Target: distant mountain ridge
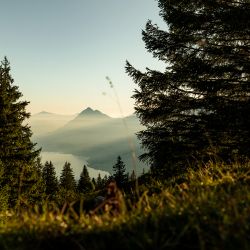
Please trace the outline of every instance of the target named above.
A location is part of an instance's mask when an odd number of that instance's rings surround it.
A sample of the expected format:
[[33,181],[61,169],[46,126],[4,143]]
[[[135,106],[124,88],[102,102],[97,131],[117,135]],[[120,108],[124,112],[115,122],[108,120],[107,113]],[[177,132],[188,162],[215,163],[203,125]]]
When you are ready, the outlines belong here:
[[131,162],[131,150],[128,144],[128,138],[130,138],[134,141],[137,154],[141,154],[142,150],[139,142],[135,134],[143,128],[135,114],[123,119],[126,119],[127,127],[125,127],[122,118],[112,118],[98,110],[94,110],[91,108],[86,108],[75,117],[59,128],[47,134],[37,135],[34,132],[34,141],[38,143],[38,145],[42,147],[44,151],[51,152],[57,152],[75,155],[87,158],[92,167],[110,172],[112,171],[112,167],[115,163],[117,156],[120,155],[126,164],[129,171],[132,169]]
[[35,137],[45,135],[58,129],[68,123],[68,122],[76,117],[76,115],[64,115],[51,113],[49,112],[43,111],[38,113],[31,116],[28,122],[31,127],[33,133]]
[[43,111],[42,111],[32,116],[46,115],[56,115],[54,114],[49,112]]
[[108,120],[113,119],[107,115],[103,113],[98,110],[94,110],[89,107],[88,107],[78,114],[74,119],[70,121],[63,127],[59,130],[64,129],[68,129],[72,130],[75,129],[84,124],[84,126],[95,126],[101,123],[107,122]]
[[88,116],[93,116],[97,117],[100,116],[105,117],[109,117],[109,116],[103,113],[98,110],[93,110],[93,109],[89,107],[85,109],[80,113],[78,115],[76,118],[78,118]]

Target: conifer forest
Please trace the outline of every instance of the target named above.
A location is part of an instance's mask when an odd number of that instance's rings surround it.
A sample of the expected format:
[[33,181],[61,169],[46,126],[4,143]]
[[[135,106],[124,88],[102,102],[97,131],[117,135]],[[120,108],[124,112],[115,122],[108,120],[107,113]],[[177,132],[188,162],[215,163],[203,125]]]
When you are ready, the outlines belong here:
[[[134,84],[133,96],[135,113],[140,122],[142,129],[134,135],[138,139],[143,150],[137,159],[131,138],[126,141],[130,146],[130,153],[126,155],[131,161],[125,161],[123,152],[117,153],[105,174],[91,176],[88,164],[83,162],[80,175],[75,175],[72,163],[66,160],[59,175],[51,158],[42,162],[41,153],[43,149],[34,139],[28,108],[30,104],[19,88],[17,79],[13,77],[14,63],[6,56],[2,55],[0,70],[0,250],[85,249],[157,249],[246,250],[250,249],[250,6],[249,0],[157,0],[159,15],[166,26],[159,26],[151,20],[147,21],[142,32],[142,40],[148,53],[165,65],[164,71],[148,67],[143,72],[137,63],[129,60],[124,61],[124,71]],[[101,144],[94,157],[98,158],[102,150]],[[140,169],[140,162],[149,167]],[[107,77],[112,89],[112,81]],[[126,119],[122,118],[126,128]]]

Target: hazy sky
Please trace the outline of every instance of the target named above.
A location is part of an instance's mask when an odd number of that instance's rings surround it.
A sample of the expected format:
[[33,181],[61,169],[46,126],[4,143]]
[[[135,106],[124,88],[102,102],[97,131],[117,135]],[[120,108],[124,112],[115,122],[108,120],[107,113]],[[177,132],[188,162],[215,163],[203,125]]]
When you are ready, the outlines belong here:
[[1,27],[0,54],[1,60],[6,55],[10,61],[15,84],[18,85],[26,100],[30,101],[28,110],[33,114],[43,110],[54,113],[67,114],[77,113],[89,106],[112,116],[119,116],[120,112],[105,77],[109,76],[113,82],[120,99],[121,105],[125,115],[132,113],[134,100],[130,98],[136,86],[126,74],[124,68],[126,59],[137,68],[143,70],[147,67],[154,69],[163,69],[164,65],[147,52],[141,37],[141,32],[149,18],[160,26],[164,25],[158,14],[159,10],[156,0],[15,0],[0,0],[0,21]]

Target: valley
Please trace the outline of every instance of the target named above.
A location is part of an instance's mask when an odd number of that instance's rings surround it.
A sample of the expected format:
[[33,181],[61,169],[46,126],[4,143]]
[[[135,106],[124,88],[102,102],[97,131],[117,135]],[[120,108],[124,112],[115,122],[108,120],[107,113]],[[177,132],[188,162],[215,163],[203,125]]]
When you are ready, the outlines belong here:
[[[72,165],[77,165],[77,169],[82,167],[83,164],[87,163],[89,167],[98,170],[112,173],[112,167],[115,163],[117,157],[119,154],[126,165],[127,171],[131,172],[133,169],[131,151],[133,149],[138,157],[143,152],[138,139],[135,134],[143,128],[137,117],[133,115],[123,118],[112,118],[99,111],[88,108],[74,116],[66,116],[42,112],[31,117],[30,122],[31,128],[34,132],[33,137],[33,141],[37,143],[37,146],[42,148],[43,159],[49,160],[56,159],[54,164],[59,165],[58,156],[61,156],[60,161],[66,162],[62,158],[66,155],[71,155],[73,160]],[[144,168],[148,167],[141,162],[137,161],[136,165],[138,174],[142,172]],[[82,164],[79,164],[79,159],[82,160]],[[131,148],[131,141],[133,144],[133,148]],[[80,171],[75,170],[75,174]],[[57,154],[54,158],[53,154]]]

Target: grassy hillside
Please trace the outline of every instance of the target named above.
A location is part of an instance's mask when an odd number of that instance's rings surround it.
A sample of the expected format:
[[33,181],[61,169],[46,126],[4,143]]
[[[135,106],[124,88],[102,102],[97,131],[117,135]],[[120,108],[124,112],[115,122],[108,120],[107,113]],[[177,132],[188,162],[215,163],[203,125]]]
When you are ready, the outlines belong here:
[[102,214],[86,214],[81,209],[73,208],[73,204],[60,208],[44,206],[43,209],[27,208],[19,214],[9,211],[2,211],[0,217],[0,249],[8,250],[41,249],[150,249],[234,249],[250,249],[250,167],[249,163],[228,165],[222,164],[211,164],[195,170],[191,170],[186,174],[163,183],[153,180],[148,180],[146,184],[140,185],[140,195],[136,202],[132,202],[133,196],[123,196],[126,204],[119,215],[115,216],[107,212]]

